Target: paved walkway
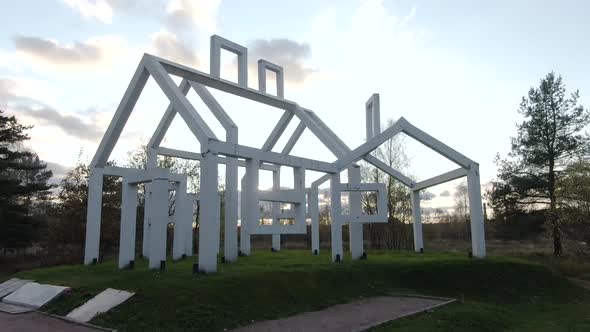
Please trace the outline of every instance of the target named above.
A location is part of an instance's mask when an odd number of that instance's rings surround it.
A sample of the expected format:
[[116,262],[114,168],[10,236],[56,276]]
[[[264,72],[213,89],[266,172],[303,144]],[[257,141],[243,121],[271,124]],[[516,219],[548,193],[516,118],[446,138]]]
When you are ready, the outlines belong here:
[[320,311],[308,312],[282,319],[258,322],[248,326],[234,330],[238,332],[263,331],[288,331],[293,332],[298,331],[313,332],[350,331],[362,331],[389,321],[428,310],[452,302],[453,300],[420,297],[392,296],[377,297],[345,304],[336,305]]
[[59,331],[68,332],[92,332],[103,331],[105,330],[97,329],[67,321],[37,312],[33,312],[18,314],[10,314],[0,312],[0,331],[5,332],[27,332],[31,331],[40,332],[55,332]]

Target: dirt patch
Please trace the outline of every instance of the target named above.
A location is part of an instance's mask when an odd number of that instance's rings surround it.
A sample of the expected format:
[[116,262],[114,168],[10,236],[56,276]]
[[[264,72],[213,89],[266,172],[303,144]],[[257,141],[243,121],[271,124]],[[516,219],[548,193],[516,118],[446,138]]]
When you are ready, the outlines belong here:
[[436,298],[401,296],[385,296],[372,298],[345,304],[336,305],[320,311],[308,312],[282,319],[258,322],[235,330],[239,332],[262,331],[304,331],[308,332],[353,331],[362,331],[380,324],[403,317],[421,312],[452,302],[454,300]]

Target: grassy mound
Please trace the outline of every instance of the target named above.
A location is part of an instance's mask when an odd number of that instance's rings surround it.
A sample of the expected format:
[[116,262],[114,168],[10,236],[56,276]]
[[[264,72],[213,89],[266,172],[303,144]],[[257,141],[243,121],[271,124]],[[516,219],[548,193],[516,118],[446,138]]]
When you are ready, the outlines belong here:
[[590,293],[538,264],[515,258],[494,257],[483,260],[471,259],[458,254],[369,253],[369,260],[332,264],[327,252],[315,257],[307,251],[285,251],[280,253],[256,252],[251,256],[242,258],[236,264],[219,264],[219,273],[208,275],[192,275],[192,260],[167,263],[167,271],[148,271],[146,261],[136,262],[136,270],[118,270],[114,261],[94,266],[64,266],[21,272],[18,276],[54,284],[71,286],[74,292],[43,309],[56,314],[64,314],[107,287],[134,291],[138,294],[119,307],[94,319],[92,323],[121,330],[145,331],[156,330],[221,330],[249,324],[253,321],[278,318],[305,311],[315,310],[360,298],[393,292],[416,293],[457,298],[461,301],[430,313],[385,324],[375,330],[441,330],[490,331],[509,330],[554,331],[569,330],[590,331]]

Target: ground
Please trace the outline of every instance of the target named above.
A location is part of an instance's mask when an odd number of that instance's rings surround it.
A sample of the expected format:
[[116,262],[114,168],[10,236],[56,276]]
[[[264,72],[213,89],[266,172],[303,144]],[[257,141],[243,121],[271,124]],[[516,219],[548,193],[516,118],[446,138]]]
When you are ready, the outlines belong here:
[[92,266],[68,266],[39,269],[18,273],[17,276],[54,284],[70,286],[75,292],[43,309],[55,314],[64,314],[107,287],[130,290],[138,293],[134,298],[110,312],[94,319],[91,323],[102,326],[132,331],[167,330],[223,330],[246,325],[256,321],[289,316],[300,312],[316,310],[366,297],[395,293],[412,293],[457,298],[458,302],[431,312],[385,324],[374,330],[379,331],[399,330],[404,331],[445,330],[460,331],[496,331],[507,330],[530,331],[590,331],[590,292],[540,263],[514,257],[490,257],[484,260],[469,258],[464,254],[430,254],[369,252],[368,260],[333,264],[325,251],[319,256],[313,256],[307,251],[285,251],[278,253],[256,252],[234,264],[220,264],[219,273],[208,275],[192,275],[193,259],[167,263],[167,271],[148,271],[146,261],[138,261],[134,270],[117,270],[115,261]]

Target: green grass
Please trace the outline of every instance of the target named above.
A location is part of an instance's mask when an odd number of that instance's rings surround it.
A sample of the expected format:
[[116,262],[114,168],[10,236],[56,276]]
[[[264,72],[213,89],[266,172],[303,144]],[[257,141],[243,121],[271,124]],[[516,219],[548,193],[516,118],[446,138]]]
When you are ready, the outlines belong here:
[[428,313],[385,324],[374,330],[379,331],[399,330],[404,331],[499,331],[506,330],[529,331],[590,331],[590,293],[540,264],[522,259],[505,257],[491,257],[485,260],[471,259],[461,254],[369,253],[369,260],[332,264],[327,253],[317,256],[310,255],[308,251],[284,251],[280,253],[254,252],[253,256],[241,258],[234,264],[219,264],[219,273],[207,275],[192,275],[192,260],[168,263],[166,272],[148,271],[145,261],[136,262],[136,270],[117,270],[114,261],[92,266],[69,266],[46,268],[18,273],[20,277],[31,278],[41,282],[70,286],[74,291],[44,309],[55,314],[64,314],[90,297],[108,287],[133,291],[137,293],[131,300],[94,319],[92,323],[102,326],[134,331],[221,330],[249,324],[254,321],[284,317],[300,312],[314,310],[360,298],[393,292],[416,293],[457,298],[461,301]]

